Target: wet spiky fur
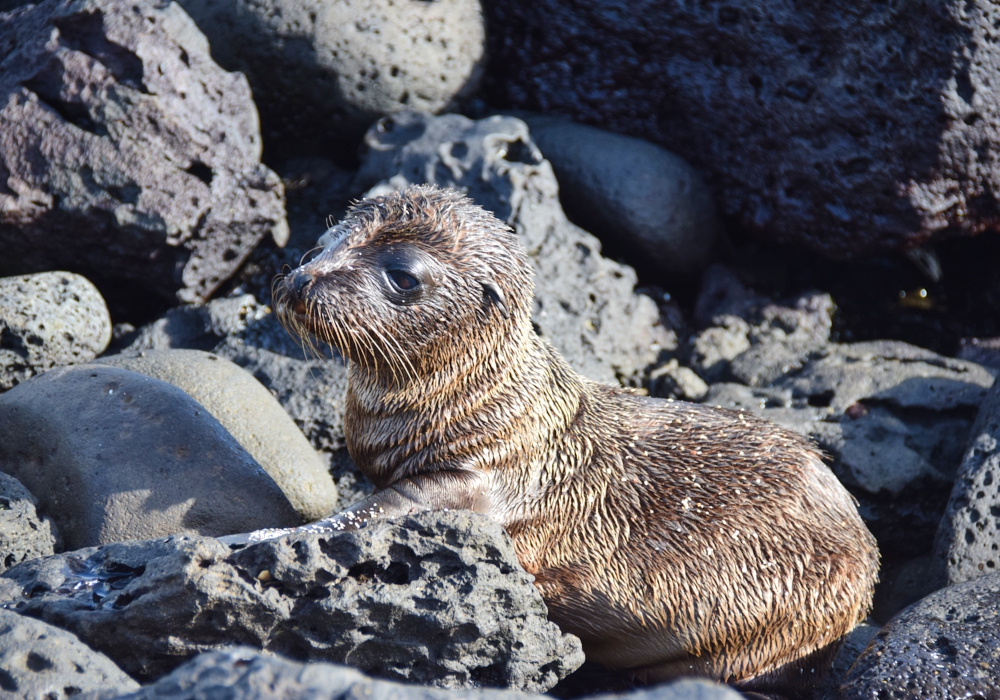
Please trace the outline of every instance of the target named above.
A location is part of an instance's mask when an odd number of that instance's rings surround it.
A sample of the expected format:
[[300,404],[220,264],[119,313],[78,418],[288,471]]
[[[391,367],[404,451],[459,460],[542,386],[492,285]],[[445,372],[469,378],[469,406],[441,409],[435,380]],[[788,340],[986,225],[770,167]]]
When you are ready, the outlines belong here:
[[[533,575],[556,623],[582,638],[588,659],[653,680],[696,674],[748,687],[789,688],[803,676],[815,678],[840,639],[868,614],[879,554],[851,499],[807,440],[748,414],[644,397],[579,377],[530,324],[534,271],[514,232],[456,192],[416,186],[356,205],[329,235],[334,239],[317,258],[298,270],[297,285],[279,284],[275,300],[279,315],[291,332],[333,344],[350,360],[345,430],[352,458],[378,489],[434,478],[444,481],[409,497],[421,507],[474,507],[502,523],[513,539],[521,564]],[[398,307],[380,295],[371,262],[391,246],[415,246],[433,257],[431,292],[421,303]],[[491,283],[503,298],[487,293]]]

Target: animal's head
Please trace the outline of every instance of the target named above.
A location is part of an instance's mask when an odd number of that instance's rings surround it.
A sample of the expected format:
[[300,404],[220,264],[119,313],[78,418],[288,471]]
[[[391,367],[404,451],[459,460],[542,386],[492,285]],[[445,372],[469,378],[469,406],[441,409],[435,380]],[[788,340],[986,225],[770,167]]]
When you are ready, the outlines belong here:
[[487,359],[488,350],[506,339],[531,331],[529,314],[533,290],[533,269],[516,234],[500,221],[456,191],[416,185],[402,191],[362,201],[350,209],[344,219],[328,233],[328,244],[317,257],[293,271],[276,286],[275,304],[279,318],[290,332],[304,338],[311,336],[335,346],[345,357],[367,370],[399,379],[436,372],[461,357],[462,364]]

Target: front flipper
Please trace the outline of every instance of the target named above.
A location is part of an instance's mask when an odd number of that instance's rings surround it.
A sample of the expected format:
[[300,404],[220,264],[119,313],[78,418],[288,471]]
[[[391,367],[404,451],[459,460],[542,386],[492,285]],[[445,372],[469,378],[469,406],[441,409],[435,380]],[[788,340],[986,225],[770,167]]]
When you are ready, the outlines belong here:
[[267,529],[221,537],[217,539],[233,547],[239,547],[295,533],[310,532],[325,533],[359,529],[376,519],[397,517],[428,510],[466,509],[486,514],[489,508],[488,477],[480,472],[441,471],[414,475],[373,493],[342,512],[298,528]]

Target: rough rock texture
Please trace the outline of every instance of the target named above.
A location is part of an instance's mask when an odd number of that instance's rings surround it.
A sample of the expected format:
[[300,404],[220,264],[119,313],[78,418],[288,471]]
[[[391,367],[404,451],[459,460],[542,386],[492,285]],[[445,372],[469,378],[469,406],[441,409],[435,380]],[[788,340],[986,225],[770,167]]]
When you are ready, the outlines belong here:
[[915,698],[927,700],[950,700],[954,698],[978,698],[993,700],[1000,698],[1000,679],[996,670],[1000,667],[1000,574],[994,574],[938,591],[902,612],[879,632],[851,669],[840,689],[842,700],[901,700]]
[[337,491],[323,462],[298,428],[269,391],[249,373],[223,358],[200,350],[146,350],[137,354],[108,356],[97,361],[165,381],[183,390],[209,411],[274,480],[304,521],[312,521],[329,515],[337,504]]
[[895,494],[914,481],[927,476],[943,484],[950,483],[965,448],[964,440],[975,413],[994,381],[992,374],[975,363],[953,359],[898,341],[878,341],[843,344],[829,342],[834,306],[828,294],[808,294],[778,303],[747,290],[730,270],[717,264],[706,271],[702,290],[695,307],[695,321],[712,324],[692,337],[690,363],[706,380],[735,382],[751,387],[751,391],[727,384],[712,387],[705,402],[757,410],[772,409],[767,414],[773,420],[814,437],[838,458],[834,468],[842,479],[872,494],[884,491]]
[[56,369],[26,381],[0,397],[0,470],[17,477],[39,500],[39,512],[52,518],[64,539],[67,550],[109,542],[156,537],[181,532],[218,536],[283,523],[290,527],[302,522],[272,479],[203,407],[173,385],[119,368],[90,364]]
[[994,370],[1000,370],[1000,337],[995,338],[963,338],[956,356],[962,359],[977,363]]
[[408,112],[380,121],[364,137],[368,152],[356,179],[359,185],[373,187],[369,195],[426,182],[458,189],[511,226],[520,236],[536,268],[533,322],[542,335],[548,338],[575,369],[590,378],[606,382],[635,381],[642,370],[656,360],[660,349],[676,346],[676,338],[659,323],[658,310],[651,298],[634,293],[636,275],[633,269],[601,257],[599,241],[567,220],[558,200],[558,186],[550,164],[541,156],[522,120],[511,117],[496,116],[477,121],[451,114],[435,118]]
[[50,519],[39,517],[36,510],[37,501],[31,493],[18,481],[10,475],[0,472],[0,558],[0,573],[21,562],[53,554],[57,540],[57,535]]
[[713,265],[706,271],[694,312],[695,321],[700,325],[710,325],[691,338],[691,365],[708,381],[731,378],[751,386],[762,386],[801,366],[812,353],[827,345],[830,337],[834,304],[829,294],[813,293],[779,303],[753,293],[742,285],[733,273],[722,265]]
[[260,163],[261,145],[256,113],[245,77],[223,71],[212,61],[206,39],[178,5],[151,0],[59,0],[25,8],[0,16],[0,246],[4,251],[3,268],[14,271],[67,269],[126,281],[186,302],[205,299],[231,274],[266,235],[283,245],[288,236],[281,180]]
[[271,700],[275,698],[364,698],[371,700],[453,700],[460,698],[480,700],[542,700],[542,696],[514,691],[485,689],[464,692],[374,679],[348,667],[320,662],[305,664],[279,657],[267,656],[250,648],[243,647],[203,653],[152,684],[130,694],[102,693],[98,697],[102,700],[188,700],[195,698],[210,698],[222,695],[229,700]]
[[707,263],[720,230],[710,192],[696,171],[681,158],[649,142],[565,120],[537,115],[518,115],[528,124],[532,139],[552,166],[558,180],[560,201],[568,216],[581,227],[597,236],[608,250],[626,257],[630,263],[656,276],[669,286],[697,276]]
[[479,0],[354,0],[350,2],[326,2],[318,0],[180,0],[209,39],[213,56],[225,69],[242,71],[248,76],[261,116],[266,137],[301,150],[306,143],[314,155],[318,144],[350,145],[351,151],[367,127],[380,116],[406,109],[437,113],[476,91],[483,69],[485,34]]
[[949,503],[941,522],[934,550],[946,566],[948,583],[957,583],[1000,570],[1000,468],[1000,381],[993,386],[982,405],[968,440],[965,456],[959,468]]
[[[155,683],[132,694],[100,693],[101,700],[181,700],[222,696],[231,700],[269,700],[273,698],[366,698],[373,700],[541,700],[544,696],[508,690],[478,689],[464,692],[371,679],[352,669],[325,663],[300,664],[286,659],[265,656],[251,649],[237,648],[201,654]],[[724,686],[700,680],[684,680],[628,694],[632,700],[739,700],[740,695]],[[595,696],[595,700],[615,700],[624,696],[605,695]]]
[[878,626],[866,623],[862,623],[848,634],[838,652],[827,674],[820,682],[814,691],[813,696],[814,700],[838,700],[838,687],[855,661],[878,631]]
[[[315,247],[318,234],[326,230],[331,220],[339,220],[357,194],[350,190],[354,172],[338,166],[329,159],[315,156],[288,159],[279,173],[285,182],[287,200],[286,205],[290,235],[287,248],[301,251],[308,251]],[[252,257],[248,262],[252,266],[254,262]]]
[[699,401],[705,398],[709,388],[702,378],[690,368],[679,365],[677,359],[672,358],[662,365],[650,371],[649,376],[649,391],[651,395],[664,398],[677,398],[690,401]]
[[917,245],[936,234],[974,233],[999,223],[1000,94],[993,78],[1000,64],[1000,7],[985,0],[949,0],[921,5],[918,12],[906,3],[875,3],[859,0],[832,5],[821,0],[754,4],[736,2],[690,3],[536,0],[486,2],[491,41],[491,70],[496,100],[509,106],[565,115],[580,121],[657,142],[697,166],[716,188],[722,213],[759,235],[785,242],[798,241],[835,257]]
[[65,272],[47,272],[33,275],[0,278],[0,391],[7,390],[37,373],[54,366],[80,363],[90,361],[106,349],[111,339],[111,318],[103,298],[90,281],[81,276]]
[[20,585],[23,595],[7,602],[7,606],[65,627],[140,678],[153,679],[199,652],[242,643],[301,660],[334,660],[382,677],[450,688],[497,686],[543,693],[584,661],[579,639],[562,633],[546,618],[547,610],[530,577],[519,566],[509,539],[497,523],[469,512],[426,512],[395,521],[382,521],[360,531],[328,535],[304,534],[271,540],[234,552],[217,540],[191,537],[108,545],[23,564],[3,574]]
[[101,691],[117,694],[123,694],[139,689],[138,684],[104,655],[91,649],[72,634],[41,621],[0,608],[0,698],[43,698],[47,700],[59,700],[72,697],[84,691]]
[[994,376],[977,364],[949,358],[901,342],[887,341],[841,344],[829,342],[832,306],[827,295],[811,294],[777,303],[747,291],[730,272],[713,267],[706,274],[706,283],[695,307],[696,322],[714,324],[699,332],[691,342],[691,365],[713,383],[703,402],[753,412],[813,438],[833,458],[831,468],[861,502],[860,513],[879,542],[884,564],[894,567],[929,551],[976,412]]

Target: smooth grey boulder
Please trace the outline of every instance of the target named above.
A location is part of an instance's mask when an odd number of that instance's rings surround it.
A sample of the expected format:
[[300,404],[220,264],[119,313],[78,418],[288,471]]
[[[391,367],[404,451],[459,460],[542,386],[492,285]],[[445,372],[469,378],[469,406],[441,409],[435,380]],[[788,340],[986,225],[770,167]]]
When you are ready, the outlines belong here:
[[951,585],[987,574],[1000,571],[1000,381],[994,385],[981,405],[968,439],[966,452],[957,474],[948,505],[940,524],[935,544],[935,552],[947,571],[947,580]]
[[[284,658],[267,656],[248,648],[232,648],[201,654],[158,681],[133,693],[122,695],[112,692],[89,696],[103,700],[179,700],[214,697],[218,694],[232,700],[269,700],[275,697],[300,698],[365,698],[377,700],[542,700],[545,696],[509,690],[481,689],[458,691],[372,679],[352,669],[331,664],[315,662],[304,665]],[[619,700],[627,697],[633,700],[738,700],[743,696],[724,686],[701,680],[684,680],[622,695],[595,695],[593,700]]]
[[101,358],[96,362],[122,368],[167,382],[183,390],[209,411],[272,478],[304,521],[316,520],[330,515],[337,504],[337,491],[325,465],[299,429],[271,393],[247,371],[217,355],[198,350],[171,349],[142,351],[135,354],[120,354]]
[[407,109],[436,113],[453,108],[459,100],[471,96],[478,87],[485,57],[485,32],[479,0],[354,0],[350,2],[327,2],[316,0],[180,0],[211,42],[213,57],[228,70],[241,71],[248,76],[268,139],[277,139],[283,151],[298,149],[297,155],[310,155],[336,147],[352,151],[370,124],[383,115]]
[[112,330],[110,314],[103,298],[94,285],[84,277],[69,272],[47,272],[31,275],[0,278],[0,391],[4,391],[44,370],[57,366],[88,362],[103,352],[110,342]]
[[658,309],[653,299],[635,292],[636,275],[633,269],[602,257],[599,240],[568,221],[558,200],[558,186],[550,164],[543,158],[523,121],[512,117],[495,116],[475,121],[453,114],[434,117],[413,113],[402,113],[382,120],[369,130],[364,140],[368,150],[356,179],[358,187],[370,187],[369,196],[414,184],[429,183],[458,189],[517,231],[536,269],[533,321],[540,334],[548,338],[575,370],[595,380],[607,382],[637,382],[640,374],[657,359],[661,350],[676,348],[676,336],[660,324]]
[[0,170],[0,246],[4,251],[3,268],[14,272],[67,269],[144,288],[169,299],[194,302],[206,299],[232,274],[260,241],[269,236],[282,246],[288,236],[281,179],[260,163],[261,145],[257,115],[245,77],[226,72],[212,61],[206,39],[179,5],[151,0],[54,0],[0,15]]
[[850,0],[833,5],[823,0],[759,4],[735,2],[690,3],[641,0],[624,4],[605,0],[496,0],[485,3],[491,52],[490,77],[493,104],[557,114],[660,144],[694,165],[716,189],[720,214],[751,234],[784,243],[800,243],[833,257],[860,255],[886,249],[911,249],[929,240],[990,230],[1000,221],[1000,171],[994,166],[1000,154],[1000,94],[994,77],[1000,67],[1000,42],[995,41],[1000,9],[990,0],[940,0],[913,11],[911,4]]
[[50,519],[39,517],[36,510],[37,500],[20,482],[10,475],[0,472],[0,573],[21,562],[53,554],[57,543],[58,535]]
[[39,620],[23,616],[5,609],[0,609],[0,698],[36,698],[48,700],[63,700],[87,691],[99,691],[116,694],[123,694],[139,689],[139,684],[125,673],[103,654],[93,650],[70,633]]
[[882,628],[851,668],[840,688],[840,700],[907,700],[914,698],[929,700],[946,700],[977,697],[990,700],[1000,696],[1000,575],[993,574],[940,590],[906,609]]
[[299,534],[264,542],[233,552],[219,540],[191,537],[107,545],[21,564],[3,575],[20,587],[21,595],[8,595],[6,606],[67,628],[140,679],[152,680],[202,651],[242,644],[302,660],[337,661],[377,676],[446,688],[497,687],[543,692],[584,662],[578,638],[563,634],[546,617],[547,611],[531,577],[519,566],[509,538],[496,522],[465,511],[423,513],[393,521],[381,521],[359,531],[328,534]]
[[605,246],[626,257],[633,264],[660,276],[662,285],[668,287],[698,275],[708,262],[720,230],[710,192],[698,173],[680,157],[650,142],[558,118],[518,114],[529,127],[532,139],[552,166],[559,183],[560,202],[571,220],[598,237]]
[[[185,306],[172,309],[159,319],[139,329],[123,352],[132,353],[173,348],[192,348],[208,350],[235,363],[249,372],[273,395],[322,457],[330,460],[330,470],[337,486],[338,500],[333,512],[338,512],[370,493],[374,486],[356,469],[347,452],[343,424],[347,382],[347,363],[333,355],[318,357],[306,352],[300,342],[293,338],[280,326],[268,307],[258,302],[252,294],[241,294],[237,296],[214,300],[202,306]],[[275,251],[261,255],[263,266],[268,271],[258,283],[250,286],[262,295],[269,294],[273,271],[298,260],[294,251]]]
[[21,384],[0,397],[0,470],[18,478],[38,499],[40,512],[54,520],[68,550],[109,542],[156,537],[176,533],[222,535],[283,523],[288,527],[302,522],[272,479],[206,409],[181,390],[164,382],[114,367],[90,364],[54,369]]

